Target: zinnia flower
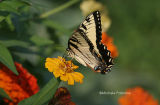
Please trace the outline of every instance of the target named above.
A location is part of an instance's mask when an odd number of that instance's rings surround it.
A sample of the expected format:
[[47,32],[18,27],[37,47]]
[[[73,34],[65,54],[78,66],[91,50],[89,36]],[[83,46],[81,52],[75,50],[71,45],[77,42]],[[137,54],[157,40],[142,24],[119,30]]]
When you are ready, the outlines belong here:
[[49,103],[49,105],[77,105],[75,103],[71,101],[71,96],[68,90],[66,89],[68,88],[63,87],[59,87],[61,88],[58,88],[55,94],[54,95],[54,96]]
[[74,81],[77,82],[78,82],[82,83],[83,81],[84,76],[80,73],[79,72],[75,72],[73,71],[79,67],[75,65],[70,61],[67,61],[63,58],[58,56],[58,58],[47,58],[46,60],[45,67],[49,69],[48,70],[49,72],[53,72],[53,73],[56,78],[60,77],[60,79],[64,81],[68,81],[69,86],[70,85],[74,85]]
[[94,0],[83,0],[83,1],[80,5],[80,9],[81,9],[84,16],[86,16],[94,11],[98,11],[96,10],[100,11],[101,15],[102,27],[102,32],[106,32],[110,26],[111,22],[110,18],[108,16],[108,12],[105,6],[99,2]]
[[109,36],[104,32],[102,34],[102,40],[101,40],[104,45],[108,47],[106,48],[111,52],[111,56],[114,58],[116,58],[118,56],[118,52],[117,48],[113,43],[113,38]]
[[158,105],[158,101],[154,99],[153,98],[149,93],[142,88],[140,87],[135,87],[137,88],[127,89],[127,93],[128,92],[131,94],[126,94],[120,97],[119,100],[119,104],[122,105]]
[[27,98],[36,93],[39,91],[39,87],[37,83],[37,79],[32,75],[24,68],[23,68],[21,64],[17,63],[15,63],[16,68],[19,74],[18,76],[16,75],[10,70],[5,66],[2,64],[0,64],[0,88],[4,89],[5,92],[11,97],[12,101],[9,100],[4,98],[4,101],[10,105],[17,105],[18,103],[19,102],[24,99]]

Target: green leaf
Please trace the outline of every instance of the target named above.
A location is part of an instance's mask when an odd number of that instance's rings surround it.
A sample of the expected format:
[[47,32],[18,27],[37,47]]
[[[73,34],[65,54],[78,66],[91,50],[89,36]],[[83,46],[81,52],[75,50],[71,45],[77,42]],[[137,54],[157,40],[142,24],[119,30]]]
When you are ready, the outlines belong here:
[[11,12],[18,14],[20,13],[18,13],[16,8],[14,8],[8,4],[4,1],[0,3],[0,11],[4,11]]
[[36,94],[32,96],[31,97],[21,101],[18,105],[41,105],[45,103],[51,99],[56,91],[59,85],[60,82],[61,81],[54,78],[50,80],[45,86],[46,87],[44,87]]
[[53,44],[53,41],[45,38],[44,37],[40,37],[40,36],[35,35],[31,37],[30,40],[35,44],[38,46],[43,46]]
[[25,41],[15,40],[8,40],[2,41],[1,39],[0,43],[1,43],[7,47],[10,47],[17,46],[26,48],[30,46],[30,43],[24,42]]
[[4,16],[0,16],[0,22],[4,20],[6,18]]
[[8,24],[10,29],[13,31],[15,28],[13,24],[11,19],[11,15],[8,15],[5,19],[7,23]]
[[26,5],[31,6],[32,4],[33,3],[29,0],[20,0],[22,1],[17,1],[21,3],[21,5]]
[[19,7],[21,7],[27,5],[31,5],[29,3],[22,1],[11,0],[9,1],[5,0],[7,1],[1,1],[0,6],[0,11],[12,12],[18,14],[19,14]]
[[18,75],[18,73],[15,66],[11,55],[9,51],[4,45],[0,43],[0,62],[7,66],[9,69],[17,75]]
[[5,91],[1,88],[0,89],[0,96],[1,96],[10,100],[12,100]]

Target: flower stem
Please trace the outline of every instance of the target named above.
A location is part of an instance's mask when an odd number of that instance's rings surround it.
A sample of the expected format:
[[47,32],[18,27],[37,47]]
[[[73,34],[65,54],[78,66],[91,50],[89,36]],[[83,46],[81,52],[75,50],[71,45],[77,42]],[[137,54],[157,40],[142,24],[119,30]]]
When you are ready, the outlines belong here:
[[56,8],[44,13],[40,15],[40,18],[45,18],[58,12],[64,10],[64,9],[69,7],[74,4],[78,2],[80,0],[72,0]]

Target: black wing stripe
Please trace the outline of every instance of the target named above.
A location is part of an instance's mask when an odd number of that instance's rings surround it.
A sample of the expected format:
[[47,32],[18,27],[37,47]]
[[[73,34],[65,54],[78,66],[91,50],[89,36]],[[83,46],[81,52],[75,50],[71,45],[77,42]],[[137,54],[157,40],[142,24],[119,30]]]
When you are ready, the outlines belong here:
[[69,50],[70,48],[70,44],[72,46],[76,49],[78,49],[78,46],[73,43],[69,41],[68,45],[69,43]]
[[80,29],[77,30],[80,34],[86,41],[89,46],[91,53],[93,51],[94,47],[90,40],[89,40],[87,36],[86,36],[84,31]]
[[82,22],[81,26],[86,30],[88,29],[86,27]]
[[[98,44],[101,40],[102,33],[101,24],[100,12],[96,11],[93,13],[93,14],[96,26],[96,37],[97,37],[96,41],[97,45],[98,45]],[[98,47],[99,46],[97,46],[97,47]]]
[[106,54],[110,51],[106,49],[108,48],[102,44],[101,41],[102,37],[101,39],[102,34],[101,23],[100,12],[96,11],[93,13],[93,15],[95,20],[96,28],[96,39],[97,37],[96,41],[97,47],[102,57],[105,61],[107,64],[108,65],[112,65],[113,63],[108,61],[111,60],[109,59],[113,59],[111,57]]
[[[78,56],[73,50],[72,51],[70,46],[74,47],[75,49],[81,53],[81,56],[82,55],[89,61],[91,62],[89,58],[85,55],[83,54],[85,53],[82,53],[83,52],[79,50],[77,45],[76,45],[71,42],[69,42],[69,46],[68,46],[70,50],[71,51],[75,54],[73,55],[77,55]],[[82,57],[82,59],[83,59],[83,58]]]
[[[92,43],[88,38],[86,35],[86,31],[85,33],[84,30],[80,29],[77,29],[77,31],[79,34],[80,35],[84,38],[87,43],[89,47],[89,50],[93,56],[94,57],[97,59],[100,59],[98,60],[102,61],[100,57],[98,57],[98,55],[96,51],[95,52],[94,47]],[[77,34],[75,31],[74,37],[73,35],[70,39],[72,40],[70,41],[69,42],[68,44],[72,46],[81,53],[84,57],[88,59],[88,61],[92,62],[94,61],[90,61],[90,60],[86,55],[85,56],[83,52],[79,50],[78,46],[72,43],[73,42],[70,42],[74,40],[74,42],[77,42],[78,44],[77,40],[78,41],[77,37],[78,38],[79,37],[75,34]],[[69,45],[69,49],[72,49],[70,47]],[[75,52],[74,54],[76,55]],[[79,43],[79,45],[80,43],[79,41]],[[76,36],[76,37],[75,38],[75,36]],[[82,59],[83,59],[83,58],[82,57]]]
[[78,40],[78,39],[72,36],[69,40],[71,40],[70,43],[71,41],[81,44]]

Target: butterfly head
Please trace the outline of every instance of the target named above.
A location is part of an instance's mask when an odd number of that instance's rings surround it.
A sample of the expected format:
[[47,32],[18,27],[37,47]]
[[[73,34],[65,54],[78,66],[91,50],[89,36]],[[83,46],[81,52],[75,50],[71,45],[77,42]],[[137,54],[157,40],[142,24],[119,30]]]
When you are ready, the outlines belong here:
[[93,69],[97,72],[100,72],[101,74],[105,74],[111,71],[111,67],[103,66],[97,66]]

